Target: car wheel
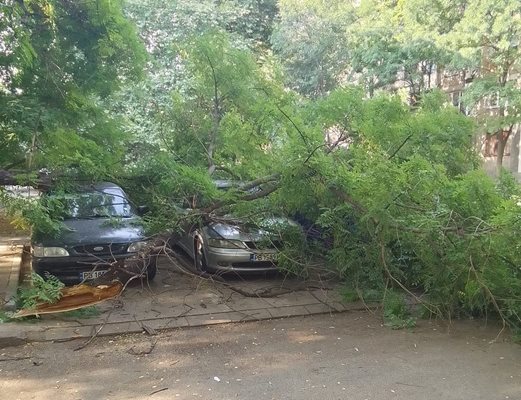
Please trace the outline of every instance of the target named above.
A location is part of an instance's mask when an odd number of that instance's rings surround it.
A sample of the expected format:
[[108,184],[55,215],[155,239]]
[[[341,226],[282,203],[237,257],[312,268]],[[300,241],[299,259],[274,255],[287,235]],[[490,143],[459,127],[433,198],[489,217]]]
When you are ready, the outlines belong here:
[[201,239],[200,238],[196,238],[194,242],[194,263],[195,271],[198,273],[202,273],[207,271],[207,266],[206,259],[204,253],[203,243]]

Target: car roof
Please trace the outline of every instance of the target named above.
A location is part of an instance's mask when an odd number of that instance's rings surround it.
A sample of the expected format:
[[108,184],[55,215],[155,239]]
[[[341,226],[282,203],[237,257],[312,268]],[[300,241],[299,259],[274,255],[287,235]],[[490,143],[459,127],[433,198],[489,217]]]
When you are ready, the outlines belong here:
[[91,185],[85,186],[86,189],[92,189],[100,191],[103,191],[107,189],[115,189],[123,191],[121,187],[113,183],[109,182],[98,182]]
[[213,180],[214,183],[218,189],[225,189],[235,187],[240,187],[243,183],[243,182],[235,180]]
[[[93,193],[97,192],[106,193],[112,193],[117,192],[124,196],[125,193],[121,187],[111,182],[97,182],[90,184],[79,184],[67,189],[66,193],[72,194],[77,193]],[[48,194],[54,195],[53,190]]]

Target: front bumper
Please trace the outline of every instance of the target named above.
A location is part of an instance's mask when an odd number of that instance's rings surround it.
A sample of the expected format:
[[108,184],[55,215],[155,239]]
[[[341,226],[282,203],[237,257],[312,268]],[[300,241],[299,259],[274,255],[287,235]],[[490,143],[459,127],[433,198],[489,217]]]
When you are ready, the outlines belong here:
[[259,251],[251,251],[244,249],[230,249],[218,248],[206,246],[204,250],[208,269],[212,271],[249,273],[258,272],[268,272],[277,270],[277,259],[278,251],[273,249]]
[[83,272],[107,270],[109,266],[118,263],[124,266],[124,261],[136,255],[132,253],[126,253],[128,254],[113,255],[109,257],[70,256],[66,257],[58,257],[32,258],[32,271],[44,277],[48,273],[55,276],[61,281],[67,284],[74,284],[82,281],[81,277]]

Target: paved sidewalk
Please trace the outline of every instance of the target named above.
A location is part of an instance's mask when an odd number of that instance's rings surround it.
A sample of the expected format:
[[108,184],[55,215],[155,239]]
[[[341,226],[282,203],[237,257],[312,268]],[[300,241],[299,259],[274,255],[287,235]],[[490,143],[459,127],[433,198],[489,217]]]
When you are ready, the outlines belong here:
[[24,246],[29,245],[30,241],[26,233],[17,231],[10,225],[7,219],[0,214],[0,309],[9,310],[14,310],[14,298],[19,283],[22,257]]
[[295,279],[285,279],[279,276],[264,278],[233,278],[223,282],[210,281],[185,274],[177,261],[161,257],[159,264],[159,273],[155,280],[148,285],[136,284],[127,288],[119,299],[105,302],[98,306],[99,315],[89,318],[59,314],[42,316],[42,319],[0,324],[0,347],[19,344],[32,341],[61,341],[98,336],[142,332],[153,333],[159,330],[237,322],[256,321],[268,319],[365,309],[365,305],[356,303],[344,303],[336,286],[322,282]]

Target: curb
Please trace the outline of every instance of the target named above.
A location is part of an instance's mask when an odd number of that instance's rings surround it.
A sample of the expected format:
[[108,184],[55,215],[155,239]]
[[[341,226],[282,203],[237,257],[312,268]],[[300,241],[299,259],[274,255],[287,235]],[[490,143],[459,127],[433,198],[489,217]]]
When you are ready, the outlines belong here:
[[6,311],[15,311],[16,309],[15,299],[20,279],[21,270],[23,261],[24,253],[27,249],[27,245],[16,244],[11,247],[14,247],[11,266],[8,280],[7,281],[6,289],[3,301],[4,303],[2,308]]
[[268,308],[243,311],[233,311],[208,314],[144,319],[140,321],[136,320],[120,322],[111,322],[86,325],[69,322],[61,322],[61,326],[40,326],[21,323],[10,323],[0,324],[0,348],[22,345],[31,342],[60,342],[97,337],[140,333],[154,331],[166,331],[174,329],[206,326],[224,324],[249,322],[296,317],[324,314],[330,314],[354,311],[364,311],[368,309],[375,309],[379,306],[373,305],[367,306],[356,304],[333,303],[331,304],[317,303],[303,306],[288,306],[266,309]]

